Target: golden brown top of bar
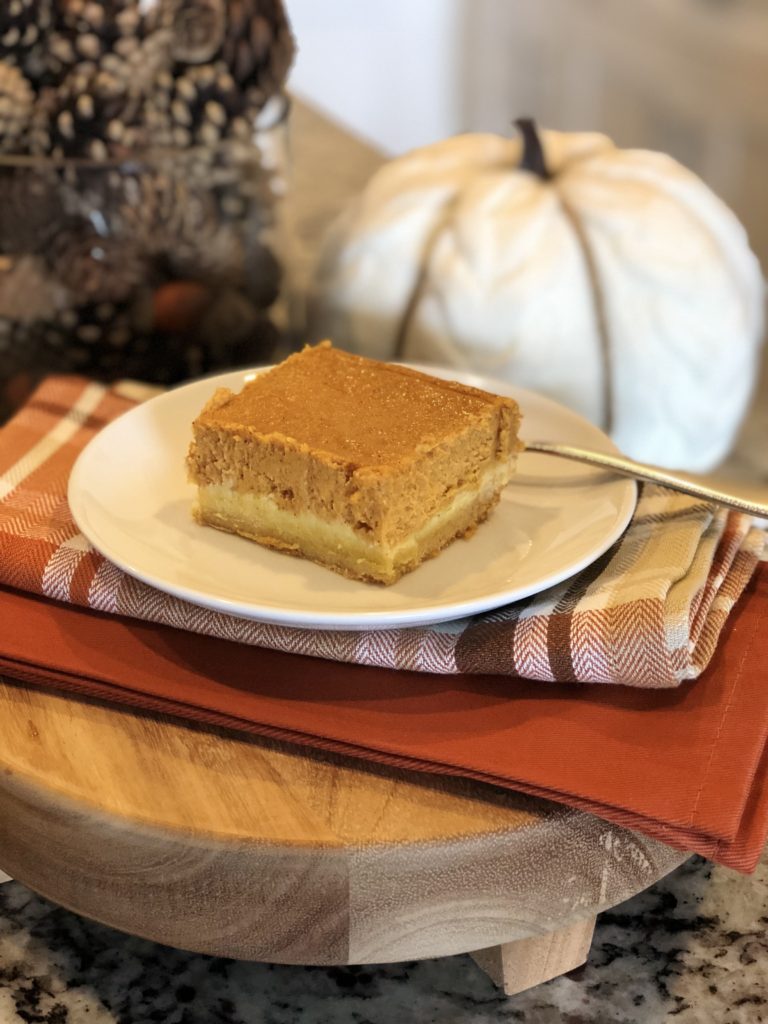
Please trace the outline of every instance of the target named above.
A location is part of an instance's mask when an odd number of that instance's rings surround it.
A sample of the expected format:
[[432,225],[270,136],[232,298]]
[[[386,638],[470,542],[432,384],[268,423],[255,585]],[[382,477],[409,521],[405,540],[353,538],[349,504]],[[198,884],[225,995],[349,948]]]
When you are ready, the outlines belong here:
[[518,419],[516,402],[453,382],[446,381],[406,368],[352,355],[323,342],[315,347],[308,347],[248,383],[239,394],[219,392],[200,415],[197,424],[216,426],[262,436],[279,435],[350,462],[365,465],[380,465],[396,462],[422,448],[449,438],[501,405],[512,409],[514,422]]

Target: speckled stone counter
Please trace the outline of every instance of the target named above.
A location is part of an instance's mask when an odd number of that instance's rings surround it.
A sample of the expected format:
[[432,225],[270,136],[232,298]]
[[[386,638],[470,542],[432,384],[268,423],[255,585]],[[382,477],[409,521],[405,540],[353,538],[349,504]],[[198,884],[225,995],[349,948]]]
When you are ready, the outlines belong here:
[[121,934],[62,910],[12,881],[0,887],[0,1024],[146,1024],[411,1024],[495,1024],[505,1021],[527,1024],[653,1024],[667,1020],[685,1024],[758,1024],[768,1020],[768,856],[753,877],[742,876],[695,857],[652,888],[599,917],[589,962],[574,972],[513,997],[503,997],[468,956],[361,968],[302,968],[230,961],[185,953]]

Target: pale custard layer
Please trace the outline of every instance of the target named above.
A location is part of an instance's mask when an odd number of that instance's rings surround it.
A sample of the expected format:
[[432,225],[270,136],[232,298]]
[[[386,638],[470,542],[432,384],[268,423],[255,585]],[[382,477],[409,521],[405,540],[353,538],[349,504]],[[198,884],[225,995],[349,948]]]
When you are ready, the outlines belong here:
[[482,521],[497,502],[508,475],[498,467],[487,471],[478,489],[464,490],[456,494],[451,502],[433,516],[408,538],[390,546],[383,545],[361,534],[342,521],[328,521],[307,510],[297,514],[286,511],[269,495],[240,492],[221,485],[199,487],[195,517],[203,524],[246,537],[263,545],[306,558],[352,577],[390,584],[426,559],[432,557],[453,540],[471,531]]

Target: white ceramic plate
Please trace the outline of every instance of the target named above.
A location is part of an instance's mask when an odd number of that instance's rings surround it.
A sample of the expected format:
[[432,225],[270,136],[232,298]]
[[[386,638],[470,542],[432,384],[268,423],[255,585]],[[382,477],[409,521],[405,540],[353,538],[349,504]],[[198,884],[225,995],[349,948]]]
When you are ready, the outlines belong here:
[[[76,523],[95,548],[127,572],[164,591],[206,607],[270,623],[325,629],[382,628],[438,622],[487,610],[530,595],[563,580],[591,563],[621,535],[637,503],[635,482],[549,456],[524,452],[513,483],[506,488],[498,508],[469,540],[460,540],[389,588],[355,582],[306,561],[268,550],[241,538],[195,524],[190,513],[195,489],[187,483],[184,462],[191,435],[191,422],[218,385],[238,390],[253,373],[237,371],[177,388],[136,407],[102,430],[80,455],[69,480],[69,501]],[[475,376],[451,371],[441,375],[516,398],[524,416],[523,438],[564,441],[615,451],[606,435],[576,414],[539,395]]]

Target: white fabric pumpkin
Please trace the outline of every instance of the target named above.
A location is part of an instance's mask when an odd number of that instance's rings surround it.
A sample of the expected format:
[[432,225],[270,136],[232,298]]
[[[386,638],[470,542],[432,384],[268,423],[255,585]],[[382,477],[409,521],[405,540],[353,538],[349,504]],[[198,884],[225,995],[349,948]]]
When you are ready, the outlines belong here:
[[736,217],[698,178],[666,154],[618,149],[602,134],[537,133],[529,122],[519,122],[526,140],[479,134],[460,135],[415,151],[384,165],[331,229],[319,263],[313,327],[345,347],[373,357],[444,364],[481,373],[545,393],[609,428],[618,446],[635,458],[662,465],[703,471],[726,456],[751,395],[762,331],[763,287],[759,264]]

